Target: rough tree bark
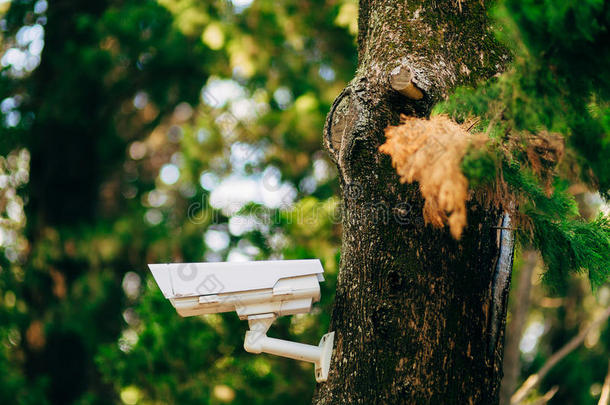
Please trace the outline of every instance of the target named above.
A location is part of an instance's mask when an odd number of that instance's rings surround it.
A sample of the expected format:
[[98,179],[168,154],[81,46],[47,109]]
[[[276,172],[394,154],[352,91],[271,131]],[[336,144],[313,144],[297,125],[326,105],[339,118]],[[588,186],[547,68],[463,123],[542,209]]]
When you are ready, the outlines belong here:
[[[510,224],[498,210],[484,207],[471,200],[468,210],[468,226],[458,242],[446,231],[425,226],[422,215],[423,202],[416,185],[401,185],[388,157],[379,153],[378,148],[384,141],[384,127],[398,123],[399,113],[423,117],[456,86],[473,83],[498,73],[508,58],[490,33],[485,2],[478,0],[441,0],[431,1],[361,0],[359,15],[359,65],[354,78],[335,101],[327,119],[324,135],[326,147],[338,167],[342,186],[343,218],[342,257],[331,327],[336,332],[335,350],[328,382],[319,385],[314,397],[314,404],[471,404],[492,404],[498,401],[507,293],[513,252],[500,244],[510,242],[510,232],[499,229]],[[410,72],[413,86],[404,86]]]

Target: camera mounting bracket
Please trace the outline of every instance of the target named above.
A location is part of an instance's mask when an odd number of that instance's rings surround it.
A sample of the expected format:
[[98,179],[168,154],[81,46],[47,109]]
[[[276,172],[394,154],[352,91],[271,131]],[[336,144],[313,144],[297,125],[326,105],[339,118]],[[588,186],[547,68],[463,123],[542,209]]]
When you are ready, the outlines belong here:
[[322,338],[318,346],[305,344],[279,339],[268,337],[266,334],[272,324],[277,317],[273,312],[267,314],[253,315],[248,317],[248,321],[250,330],[246,332],[244,343],[244,349],[249,352],[257,354],[266,353],[298,360],[314,363],[315,367],[315,376],[317,382],[323,382],[327,380],[331,360],[334,341],[334,332],[326,333]]

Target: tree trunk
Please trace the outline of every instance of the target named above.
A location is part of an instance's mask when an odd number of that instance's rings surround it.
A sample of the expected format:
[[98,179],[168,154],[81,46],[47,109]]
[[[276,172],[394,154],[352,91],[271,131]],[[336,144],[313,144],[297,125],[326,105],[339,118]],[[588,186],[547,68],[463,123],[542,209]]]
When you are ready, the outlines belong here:
[[[336,332],[334,353],[328,382],[320,385],[314,397],[314,404],[428,404],[492,404],[498,402],[507,294],[512,263],[512,232],[500,229],[511,225],[498,210],[470,202],[468,209],[468,226],[458,242],[445,230],[425,225],[422,213],[423,203],[416,184],[402,186],[387,156],[380,154],[378,148],[384,141],[384,127],[397,123],[400,113],[425,117],[432,107],[458,85],[471,84],[494,75],[506,64],[507,56],[490,33],[484,1],[429,1],[361,0],[359,14],[359,64],[355,77],[336,100],[328,116],[324,135],[326,146],[339,169],[343,197],[343,238],[341,263],[331,327]],[[394,91],[389,78],[398,74],[413,80],[410,91]]]

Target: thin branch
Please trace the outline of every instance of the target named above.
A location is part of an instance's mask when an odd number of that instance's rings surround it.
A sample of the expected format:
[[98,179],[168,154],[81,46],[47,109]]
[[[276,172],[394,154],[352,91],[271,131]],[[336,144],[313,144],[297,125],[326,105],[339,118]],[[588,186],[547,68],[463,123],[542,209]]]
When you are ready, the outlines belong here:
[[610,403],[610,360],[609,362],[608,373],[607,373],[603,386],[601,393],[600,399],[598,403],[598,405],[609,405]]
[[559,386],[554,386],[543,396],[534,401],[531,405],[543,405],[549,402],[559,390]]
[[536,387],[539,383],[556,364],[579,346],[580,346],[590,332],[604,322],[610,317],[610,307],[608,307],[598,319],[597,319],[560,349],[550,357],[538,372],[528,377],[518,390],[513,395],[511,398],[511,405],[519,404],[527,395],[532,389]]

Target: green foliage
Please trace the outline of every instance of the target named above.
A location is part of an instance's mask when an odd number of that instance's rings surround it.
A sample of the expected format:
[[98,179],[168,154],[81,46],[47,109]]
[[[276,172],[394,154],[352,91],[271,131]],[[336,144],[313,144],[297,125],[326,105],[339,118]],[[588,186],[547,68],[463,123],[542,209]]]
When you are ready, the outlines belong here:
[[497,163],[494,154],[486,150],[477,149],[465,155],[461,164],[461,168],[464,174],[470,181],[471,187],[475,188],[493,184],[496,178],[496,171]]
[[[271,335],[314,344],[326,330],[338,263],[338,222],[329,217],[336,206],[337,185],[331,164],[321,152],[321,130],[327,109],[355,70],[356,55],[353,29],[356,16],[354,2],[292,1],[279,4],[269,0],[246,3],[221,0],[209,2],[162,0],[157,1],[53,2],[26,0],[0,4],[1,50],[4,58],[0,84],[0,174],[8,185],[0,187],[0,403],[80,404],[151,403],[309,403],[315,383],[312,365],[265,355],[255,356],[242,350],[246,325],[233,314],[181,319],[148,276],[146,264],[152,262],[321,257],[327,271],[320,314],[282,319],[273,326]],[[222,198],[222,188],[238,191],[229,205]]]
[[521,243],[526,246],[532,246],[540,251],[547,268],[544,278],[548,286],[558,291],[563,290],[567,284],[567,276],[571,273],[587,272],[593,289],[600,287],[610,280],[608,265],[610,261],[610,220],[601,214],[592,221],[587,221],[579,217],[577,206],[573,198],[561,184],[556,184],[552,195],[548,196],[538,182],[534,174],[525,170],[520,170],[517,165],[505,166],[503,173],[506,181],[517,193],[521,193],[523,203],[519,210],[526,218],[519,232]]
[[[596,0],[557,2],[553,1],[506,0],[498,3],[493,13],[499,26],[498,36],[512,52],[513,60],[504,73],[477,87],[459,89],[447,101],[436,106],[435,113],[447,113],[460,122],[474,116],[481,120],[474,130],[487,133],[492,141],[484,150],[471,150],[464,159],[462,167],[472,186],[489,188],[494,179],[504,179],[511,195],[516,196],[520,214],[526,217],[530,229],[523,235],[522,242],[540,249],[548,269],[544,278],[552,288],[559,289],[565,286],[567,273],[587,271],[594,289],[610,280],[610,265],[608,220],[605,216],[589,222],[579,217],[574,197],[566,192],[566,186],[580,180],[607,197],[610,190],[610,112],[608,108],[610,89],[610,8],[607,2]],[[564,135],[567,150],[556,146],[551,150],[556,156],[565,155],[566,161],[553,170],[531,161],[529,153],[537,147],[531,140],[544,130]],[[548,183],[554,183],[553,193],[548,193]]]

